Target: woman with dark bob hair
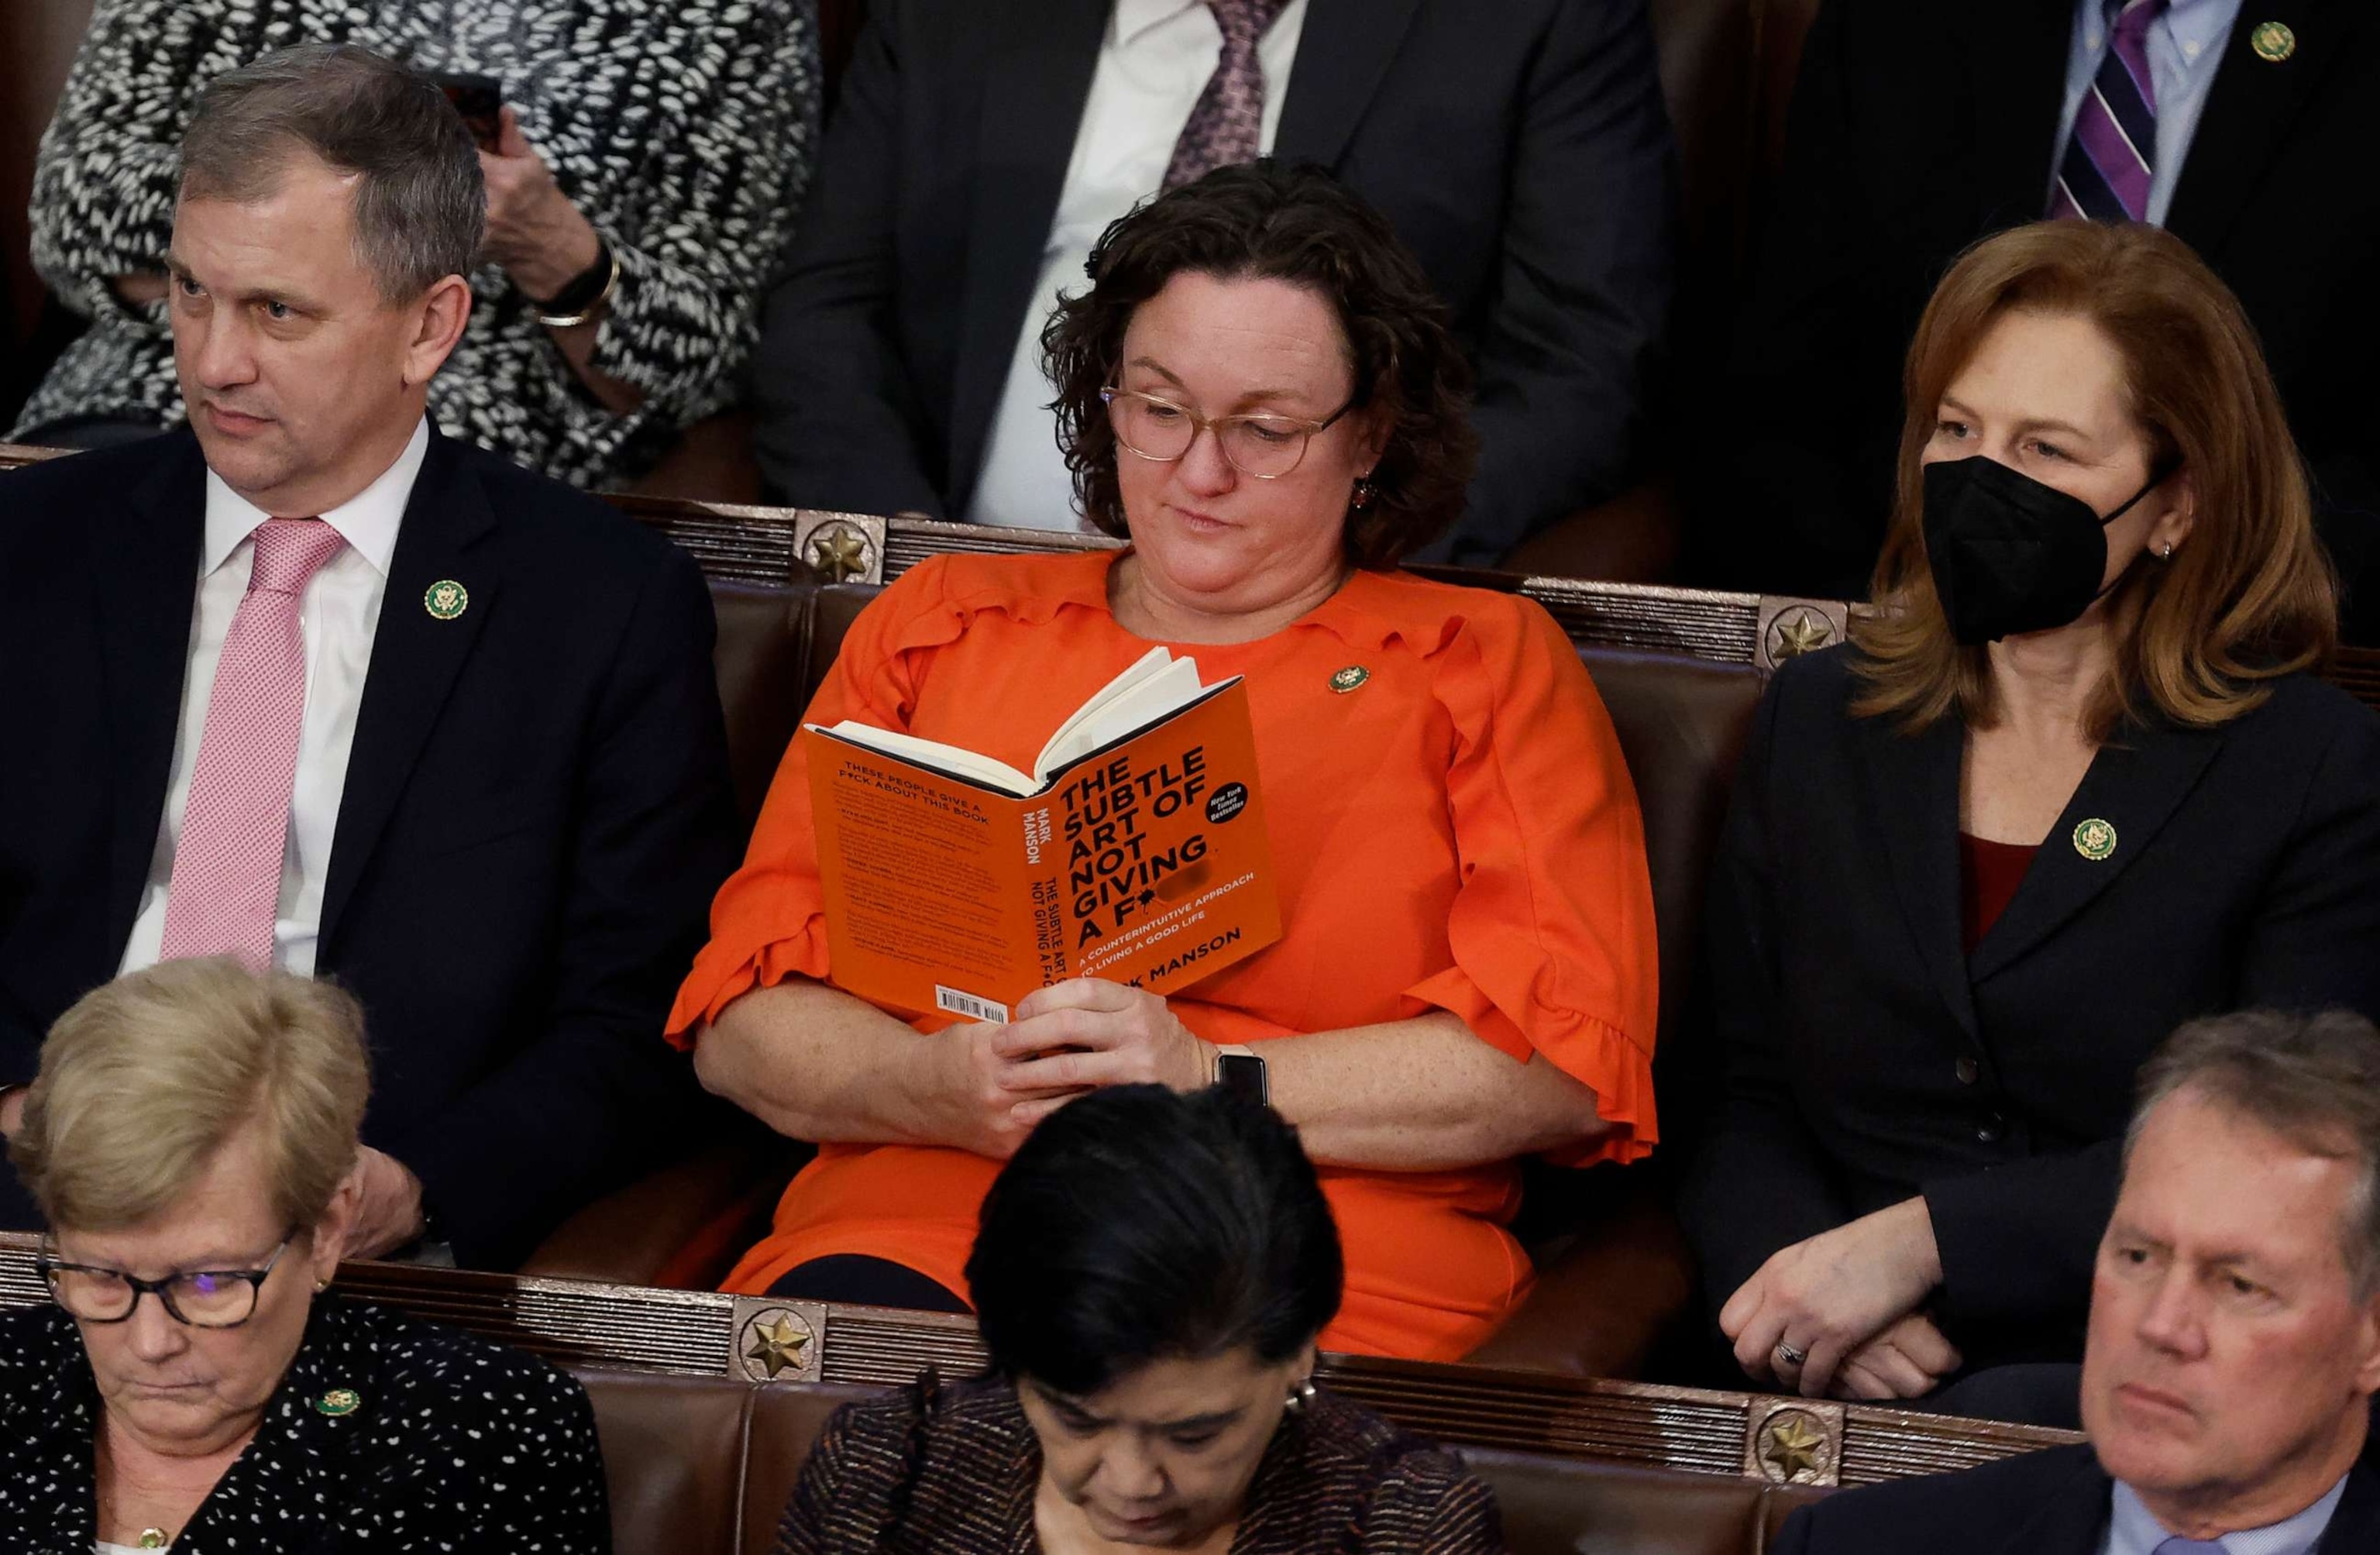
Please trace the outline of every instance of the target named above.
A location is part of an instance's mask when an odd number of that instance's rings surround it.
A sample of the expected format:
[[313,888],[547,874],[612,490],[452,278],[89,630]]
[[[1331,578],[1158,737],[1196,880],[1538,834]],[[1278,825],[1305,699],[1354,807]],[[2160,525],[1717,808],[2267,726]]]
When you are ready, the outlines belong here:
[[1728,1099],[1687,1203],[1721,1329],[1746,1373],[1815,1395],[1919,1397],[1959,1413],[2070,1422],[2096,1246],[2113,1203],[2135,1069],[2185,1020],[2249,1006],[2380,1010],[2380,717],[2314,677],[2335,640],[2335,585],[2313,535],[2307,481],[2271,378],[2238,302],[2184,243],[2153,227],[2061,221],[2009,231],[1972,249],[1942,280],[1910,349],[1897,512],[1876,577],[1876,612],[1847,648],[1794,660],[1775,678],[1748,743],[1710,919]]
[[1253,1555],[1328,1550],[1463,1555],[1502,1549],[1493,1494],[1453,1459],[1313,1385],[1317,1337],[1340,1303],[1342,1257],[1328,1201],[1293,1131],[1274,1113],[1217,1087],[1183,1096],[1156,1086],[1123,1086],[1087,1098],[1039,1124],[989,1190],[968,1270],[992,1374],[975,1383],[941,1388],[931,1374],[905,1394],[845,1406],[827,1426],[786,1508],[780,1555],[852,1555],[890,1549],[1001,1555],[1023,1547],[1055,1551],[1139,1546]]
[[1278,942],[1167,998],[1090,978],[1038,990],[1000,1026],[875,1006],[833,986],[803,739],[794,743],[669,1023],[709,1087],[820,1152],[785,1191],[772,1233],[729,1278],[734,1291],[963,1310],[977,1210],[999,1167],[1037,1122],[1078,1095],[1124,1083],[1207,1086],[1226,1046],[1263,1066],[1270,1098],[1315,1154],[1347,1249],[1347,1299],[1324,1341],[1334,1348],[1427,1358],[1459,1357],[1488,1336],[1529,1289],[1530,1265],[1507,1226],[1517,1206],[1519,1157],[1631,1160],[1651,1148],[1656,942],[1639,810],[1610,723],[1565,634],[1529,600],[1416,579],[1393,565],[1451,517],[1471,465],[1464,365],[1415,261],[1377,213],[1325,175],[1257,164],[1221,169],[1119,220],[1090,259],[1090,289],[1062,304],[1045,334],[1062,431],[1086,510],[1128,548],[1039,556],[940,555],[906,572],[854,623],[807,721],[857,721],[1026,762],[1064,715],[1158,643],[1195,657],[1203,678],[1245,677],[1284,931]]

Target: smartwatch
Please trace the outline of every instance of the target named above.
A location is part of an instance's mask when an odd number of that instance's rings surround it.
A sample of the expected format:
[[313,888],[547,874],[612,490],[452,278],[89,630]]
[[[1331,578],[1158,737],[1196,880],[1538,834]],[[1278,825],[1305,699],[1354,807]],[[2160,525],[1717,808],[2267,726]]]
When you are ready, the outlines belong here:
[[1258,1106],[1269,1106],[1268,1072],[1266,1061],[1246,1045],[1226,1045],[1218,1047],[1214,1062],[1212,1082],[1238,1099]]

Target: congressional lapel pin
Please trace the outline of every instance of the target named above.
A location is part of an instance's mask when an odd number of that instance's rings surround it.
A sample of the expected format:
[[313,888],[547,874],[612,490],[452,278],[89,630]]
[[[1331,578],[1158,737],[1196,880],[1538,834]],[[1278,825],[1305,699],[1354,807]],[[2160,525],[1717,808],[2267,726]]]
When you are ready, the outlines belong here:
[[463,585],[452,579],[443,579],[433,583],[424,594],[424,608],[431,616],[441,621],[452,621],[463,614],[468,605],[468,593]]
[[1336,693],[1342,694],[1353,692],[1366,683],[1370,676],[1369,669],[1361,665],[1351,665],[1335,672],[1330,678],[1330,688]]
[[314,1408],[323,1415],[335,1418],[353,1414],[360,1405],[360,1396],[351,1389],[334,1388],[326,1391],[314,1402]]
[[2255,27],[2251,36],[2251,46],[2258,57],[2269,63],[2279,64],[2293,56],[2297,44],[2293,29],[2279,21],[2266,21]]
[[2118,833],[2113,824],[2104,819],[2091,818],[2080,822],[2071,835],[2075,850],[2085,859],[2094,862],[2105,861],[2114,854],[2118,845]]

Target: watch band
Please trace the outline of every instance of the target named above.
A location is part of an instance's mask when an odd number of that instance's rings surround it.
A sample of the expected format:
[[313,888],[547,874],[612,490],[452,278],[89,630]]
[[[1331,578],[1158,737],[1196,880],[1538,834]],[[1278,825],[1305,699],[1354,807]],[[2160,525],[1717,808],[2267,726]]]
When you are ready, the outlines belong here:
[[617,256],[599,237],[599,251],[595,263],[572,280],[554,298],[540,303],[533,300],[540,324],[550,328],[571,328],[589,322],[612,298],[623,271]]
[[1211,1083],[1220,1087],[1242,1099],[1259,1106],[1269,1106],[1269,1071],[1266,1062],[1252,1047],[1240,1044],[1218,1046],[1213,1062]]

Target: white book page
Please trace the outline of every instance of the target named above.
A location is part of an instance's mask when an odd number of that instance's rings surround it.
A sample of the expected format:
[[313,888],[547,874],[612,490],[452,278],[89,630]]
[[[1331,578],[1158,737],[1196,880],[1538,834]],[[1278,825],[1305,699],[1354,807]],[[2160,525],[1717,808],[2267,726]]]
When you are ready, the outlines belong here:
[[1097,709],[1071,722],[1046,746],[1036,764],[1036,776],[1041,783],[1077,758],[1153,724],[1196,699],[1204,691],[1194,659],[1174,659],[1156,672],[1111,697],[1104,695]]
[[1068,743],[1076,727],[1118,698],[1169,666],[1173,662],[1169,650],[1161,647],[1153,648],[1088,698],[1072,712],[1045,743],[1035,767],[1042,774],[1051,770],[1050,752]]
[[847,720],[832,726],[808,725],[810,729],[934,770],[1008,792],[1021,797],[1031,795],[1039,785],[1035,777],[985,756],[955,747]]

